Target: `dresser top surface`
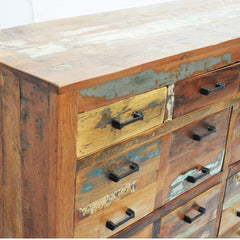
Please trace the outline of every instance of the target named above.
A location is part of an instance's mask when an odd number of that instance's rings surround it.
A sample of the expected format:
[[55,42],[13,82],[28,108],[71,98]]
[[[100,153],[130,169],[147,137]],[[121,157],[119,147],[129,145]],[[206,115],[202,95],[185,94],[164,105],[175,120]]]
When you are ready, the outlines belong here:
[[173,1],[142,7],[71,18],[22,26],[9,29],[0,30],[0,62],[4,64],[42,79],[62,89],[67,86],[104,76],[123,71],[147,63],[197,49],[206,47],[234,39],[240,40],[240,0],[213,0],[209,1],[195,0],[173,0]]

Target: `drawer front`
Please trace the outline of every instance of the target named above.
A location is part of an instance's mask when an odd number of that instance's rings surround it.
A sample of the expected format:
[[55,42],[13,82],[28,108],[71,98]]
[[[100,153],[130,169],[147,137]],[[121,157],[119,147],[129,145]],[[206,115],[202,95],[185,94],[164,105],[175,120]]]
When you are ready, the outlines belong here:
[[[156,191],[156,183],[153,183],[142,189],[134,194],[130,195],[123,199],[114,203],[110,206],[102,210],[79,221],[78,218],[78,212],[76,212],[75,223],[74,237],[89,238],[105,238],[110,236],[128,226],[153,211]],[[127,209],[133,210],[135,214],[135,217],[128,220],[119,226],[114,230],[109,230],[106,226],[107,221],[111,221],[116,225],[122,221],[125,221],[130,215],[126,214]]]
[[[216,218],[216,213],[220,195],[220,184],[213,187],[175,210],[166,216],[162,218],[161,222],[160,233],[160,237],[165,238],[184,238],[194,236],[194,234],[199,232],[205,226]],[[199,211],[199,207],[205,208],[205,213]],[[185,222],[190,220],[191,219],[193,223]]]
[[[173,118],[175,118],[204,106],[218,101],[224,98],[230,97],[234,95],[238,91],[239,73],[239,66],[232,67],[228,67],[211,73],[206,74],[206,75],[183,81],[177,82],[175,86],[175,101],[174,105]],[[205,95],[201,93],[201,89],[208,89],[213,91],[208,92],[210,95]],[[226,86],[222,89],[221,86],[216,87],[218,82],[222,83]]]
[[219,234],[220,238],[222,235],[223,237],[225,233],[231,231],[232,228],[234,228],[239,225],[240,227],[240,198],[238,202],[227,209],[223,211],[223,212],[220,225]]
[[[77,143],[76,152],[77,158],[87,155],[100,149],[127,138],[158,125],[163,123],[167,93],[167,89],[166,87],[117,102],[113,104],[83,113],[78,115],[77,138]],[[142,121],[141,115],[134,115],[135,112],[144,114]],[[112,127],[113,119],[116,124]],[[117,129],[119,123],[120,124],[121,129]]]
[[232,141],[231,146],[231,158],[229,162],[229,164],[232,164],[238,161],[240,161],[240,153],[239,149],[240,143],[240,109],[238,109],[238,114],[236,119],[234,128],[233,133]]
[[76,188],[75,207],[81,214],[81,219],[97,212],[117,201],[125,197],[138,191],[148,185],[157,181],[157,173],[159,165],[161,150],[162,140],[161,138],[149,141],[146,136],[140,136],[115,145],[109,148],[85,158],[77,161]]
[[[175,131],[171,135],[171,144],[168,157],[166,172],[164,178],[163,202],[165,203],[174,199],[183,193],[187,191],[214,175],[221,171],[225,153],[225,146],[227,133],[230,114],[230,109],[225,110],[220,112],[200,121],[195,122]],[[204,134],[208,133],[207,127],[208,125],[215,126],[216,131],[207,136],[206,136],[199,141],[193,140],[193,134],[197,134],[200,136],[204,136]]]
[[151,224],[149,225],[137,232],[133,235],[129,238],[152,238],[153,236],[153,224]]

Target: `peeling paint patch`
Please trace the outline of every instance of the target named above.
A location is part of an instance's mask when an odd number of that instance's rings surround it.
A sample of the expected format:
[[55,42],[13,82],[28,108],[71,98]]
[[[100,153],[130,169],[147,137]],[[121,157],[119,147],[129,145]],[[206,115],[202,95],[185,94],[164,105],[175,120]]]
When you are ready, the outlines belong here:
[[176,85],[172,84],[168,86],[168,95],[166,107],[167,111],[167,120],[166,118],[165,122],[172,120],[173,111],[174,105],[174,90],[175,86]]
[[[183,174],[179,175],[170,185],[170,190],[168,196],[166,200],[169,201],[173,200],[184,192],[185,192],[199,184],[202,181],[198,181],[195,183],[190,183],[185,179],[189,176],[191,176],[195,177],[199,176],[199,172],[196,167],[195,169],[191,169]],[[210,169],[210,174],[207,176],[211,176],[216,174],[221,171],[224,158],[225,150],[224,148],[217,156],[214,162],[211,163],[205,166],[205,167]],[[201,179],[204,180],[204,179],[205,178]]]
[[123,197],[135,192],[136,190],[136,188],[137,180],[134,180],[133,182],[125,184],[120,188],[112,193],[108,194],[100,199],[97,200],[93,202],[85,207],[77,209],[82,216],[91,215],[102,209],[103,209],[108,206],[115,201],[116,201]]
[[29,57],[34,59],[35,58],[41,57],[57,53],[65,52],[67,49],[64,47],[53,43],[49,43],[49,44],[29,48],[16,51],[18,52],[18,53],[27,55]]
[[197,61],[190,61],[192,62],[182,64],[178,67],[174,68],[167,72],[161,71],[163,72],[158,73],[151,69],[129,76],[123,77],[87,88],[80,90],[80,96],[87,97],[106,98],[106,100],[115,99],[113,98],[138,94],[161,87],[167,84],[171,84],[184,79],[193,75],[198,72],[202,72],[211,70],[215,66],[220,63],[225,62],[229,65],[232,61],[232,53],[226,53],[221,56],[217,57],[210,57]]

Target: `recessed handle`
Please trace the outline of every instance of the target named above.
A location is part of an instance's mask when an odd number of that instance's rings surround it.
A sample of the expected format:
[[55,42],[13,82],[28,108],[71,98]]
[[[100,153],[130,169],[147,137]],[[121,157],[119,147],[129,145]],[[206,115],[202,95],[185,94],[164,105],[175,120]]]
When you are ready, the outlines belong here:
[[212,134],[216,132],[216,127],[210,125],[209,124],[207,128],[208,132],[202,135],[195,134],[194,133],[192,138],[197,141],[201,141],[204,137],[210,136],[208,135]]
[[110,220],[109,219],[106,223],[106,227],[111,230],[113,231],[114,230],[118,227],[125,223],[131,219],[135,217],[135,212],[131,209],[130,208],[126,210],[126,215],[127,213],[128,217],[118,223],[114,224],[116,223],[114,223]]
[[237,215],[236,213],[237,217],[240,217],[240,211],[237,211]]
[[202,207],[199,206],[197,210],[199,213],[199,214],[192,218],[186,215],[185,214],[183,220],[188,223],[190,224],[200,217],[206,213],[206,209]]
[[139,165],[136,163],[132,162],[130,165],[130,167],[129,171],[121,175],[118,175],[113,172],[110,172],[108,178],[109,176],[109,179],[115,182],[118,182],[122,179],[134,173],[135,172],[139,171]]
[[210,169],[205,167],[204,167],[200,170],[202,174],[197,177],[189,176],[186,178],[187,181],[193,183],[194,183],[198,180],[208,175],[209,173],[210,175]]
[[140,120],[143,120],[144,118],[144,114],[141,112],[137,112],[133,113],[133,119],[127,121],[122,123],[119,121],[115,119],[112,119],[112,127],[113,127],[120,130],[121,129],[125,126]]
[[208,95],[212,93],[225,88],[225,83],[221,82],[217,82],[216,85],[217,86],[213,89],[202,88],[200,89],[200,93],[204,95]]

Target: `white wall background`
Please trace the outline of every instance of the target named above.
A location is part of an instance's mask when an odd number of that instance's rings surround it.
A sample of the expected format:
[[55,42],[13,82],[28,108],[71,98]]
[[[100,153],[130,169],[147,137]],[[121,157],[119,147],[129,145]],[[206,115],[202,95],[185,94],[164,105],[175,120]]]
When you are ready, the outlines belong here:
[[74,16],[84,15],[93,13],[102,12],[133,7],[140,6],[148,5],[157,3],[162,2],[175,1],[173,0],[0,0],[0,29],[5,28],[37,22],[45,21],[54,19],[63,18]]

